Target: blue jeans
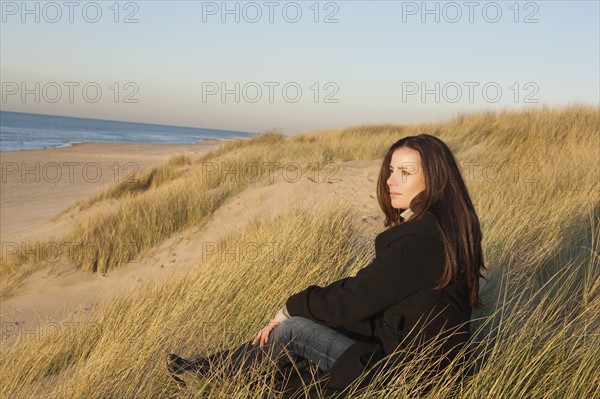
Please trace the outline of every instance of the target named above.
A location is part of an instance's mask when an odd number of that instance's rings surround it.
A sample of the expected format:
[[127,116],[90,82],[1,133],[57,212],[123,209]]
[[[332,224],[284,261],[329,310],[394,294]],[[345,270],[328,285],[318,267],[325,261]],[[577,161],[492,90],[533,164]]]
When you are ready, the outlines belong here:
[[268,341],[277,348],[273,353],[277,356],[286,348],[294,354],[305,359],[315,362],[321,370],[325,371],[330,369],[338,357],[349,347],[357,341],[333,329],[302,317],[291,317],[283,322],[272,331]]
[[228,370],[233,371],[240,368],[244,371],[262,361],[267,357],[277,361],[278,366],[283,369],[293,364],[300,368],[306,365],[308,360],[315,362],[321,370],[326,371],[330,369],[338,357],[349,347],[357,341],[333,329],[302,317],[294,317],[289,318],[282,322],[271,332],[267,344],[261,349],[258,344],[246,343],[234,349],[220,352],[208,357],[210,362],[224,364]]

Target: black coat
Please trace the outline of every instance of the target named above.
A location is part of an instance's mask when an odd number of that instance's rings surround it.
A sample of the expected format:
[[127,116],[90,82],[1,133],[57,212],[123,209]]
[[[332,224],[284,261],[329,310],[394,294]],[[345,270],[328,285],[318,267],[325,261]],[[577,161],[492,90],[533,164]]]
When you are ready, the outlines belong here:
[[[389,228],[377,236],[375,242],[375,256],[370,264],[359,270],[355,276],[342,279],[323,287],[313,285],[287,299],[286,306],[290,316],[301,316],[336,329],[358,340],[341,355],[329,371],[327,387],[333,389],[343,389],[368,368],[397,349],[395,356],[404,348],[416,348],[418,344],[435,337],[445,337],[441,354],[449,361],[469,338],[469,320],[471,315],[466,280],[462,277],[440,290],[434,290],[443,272],[444,264],[444,249],[442,240],[433,214],[426,212],[421,219],[411,219],[400,225]],[[453,335],[447,332],[454,327]]]

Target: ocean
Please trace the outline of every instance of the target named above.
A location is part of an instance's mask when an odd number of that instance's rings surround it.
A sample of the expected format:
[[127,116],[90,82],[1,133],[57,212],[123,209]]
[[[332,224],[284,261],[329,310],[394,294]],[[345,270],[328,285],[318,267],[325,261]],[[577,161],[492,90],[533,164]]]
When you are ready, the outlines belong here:
[[208,139],[220,139],[238,137],[251,137],[255,133],[163,125],[92,119],[58,116],[0,111],[0,152],[63,147],[82,142],[143,142],[169,144],[189,144]]

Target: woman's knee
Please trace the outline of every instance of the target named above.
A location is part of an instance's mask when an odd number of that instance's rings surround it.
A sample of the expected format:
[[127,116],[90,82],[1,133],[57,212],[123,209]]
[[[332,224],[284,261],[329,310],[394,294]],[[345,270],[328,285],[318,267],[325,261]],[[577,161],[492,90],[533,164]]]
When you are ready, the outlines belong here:
[[299,316],[292,316],[280,323],[279,327],[284,326],[285,329],[289,329],[308,328],[314,327],[316,323],[309,319]]
[[295,336],[299,335],[304,329],[314,327],[314,322],[310,320],[303,317],[297,316],[292,316],[283,321],[273,330],[271,334],[274,334],[275,339],[280,339],[284,341],[289,341]]

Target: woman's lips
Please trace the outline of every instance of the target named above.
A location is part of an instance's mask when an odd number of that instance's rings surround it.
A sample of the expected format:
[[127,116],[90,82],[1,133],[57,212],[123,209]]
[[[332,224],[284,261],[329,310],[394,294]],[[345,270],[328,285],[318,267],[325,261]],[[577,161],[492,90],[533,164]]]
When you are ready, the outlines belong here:
[[402,195],[399,193],[390,193],[390,197],[391,195],[392,197]]

